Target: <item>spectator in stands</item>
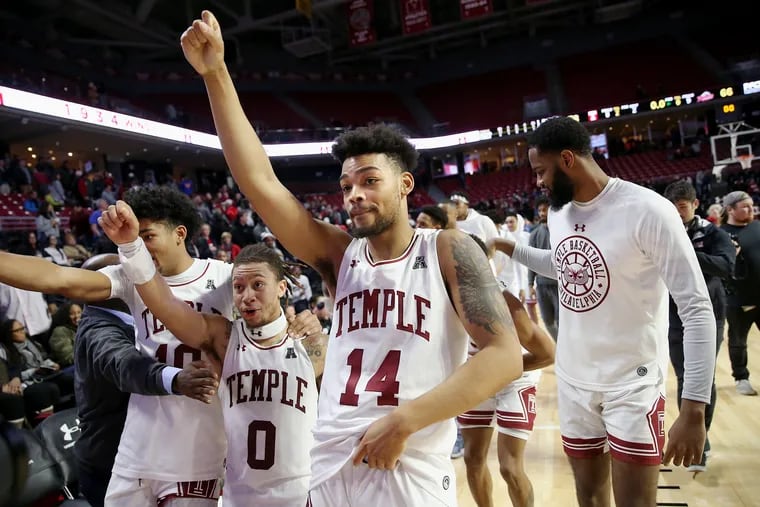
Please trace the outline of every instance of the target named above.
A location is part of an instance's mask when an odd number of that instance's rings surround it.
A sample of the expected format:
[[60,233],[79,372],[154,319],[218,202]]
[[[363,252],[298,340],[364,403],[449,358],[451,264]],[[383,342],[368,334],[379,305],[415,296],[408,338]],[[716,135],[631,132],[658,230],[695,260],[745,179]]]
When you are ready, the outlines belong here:
[[81,203],[75,200],[69,218],[69,226],[71,230],[78,242],[88,246],[92,244],[90,232],[89,218],[91,211],[83,207]]
[[[217,252],[218,248],[216,244],[211,237],[211,233],[212,229],[210,225],[206,223],[203,223],[200,228],[198,243],[205,243],[206,246],[210,254],[207,258],[211,257],[215,257]],[[206,249],[203,249],[199,245],[199,251],[200,249],[202,254]],[[200,258],[205,258],[201,256]]]
[[0,324],[0,348],[4,349],[4,356],[8,358],[11,366],[21,368],[21,381],[30,384],[42,381],[54,383],[64,396],[73,394],[73,378],[71,370],[62,372],[60,365],[49,358],[43,346],[29,337],[27,333],[27,328],[20,322],[14,319],[10,319]]
[[28,255],[32,256],[43,257],[43,253],[38,241],[36,232],[30,232],[26,235],[26,239],[22,243],[17,249],[17,253],[24,255]]
[[100,199],[105,200],[109,206],[110,205],[115,204],[117,199],[117,194],[114,190],[113,185],[109,184],[106,184],[102,192],[101,191]]
[[193,199],[194,204],[202,223],[205,224],[209,223],[213,218],[211,211],[201,195],[196,195]]
[[[696,211],[699,205],[694,187],[686,181],[680,180],[669,185],[664,192],[664,196],[676,206],[696,253],[700,268],[705,279],[710,297],[716,322],[716,357],[723,339],[723,334],[726,316],[726,294],[724,284],[733,274],[736,254],[728,234],[710,222],[696,215]],[[680,409],[684,378],[684,328],[675,302],[671,297],[669,301],[669,326],[668,333],[670,357],[677,380],[677,402]],[[709,432],[714,413],[717,391],[713,380],[710,403],[705,408],[705,428]],[[688,467],[692,471],[705,471],[710,448],[709,437],[705,442],[701,462]]]
[[290,303],[294,306],[296,314],[300,313],[305,310],[309,309],[309,303],[312,297],[312,290],[309,278],[303,273],[302,268],[299,264],[294,264],[291,269],[291,273],[300,286],[296,285],[295,283],[289,282],[290,296]]
[[194,182],[187,174],[183,173],[179,182],[178,187],[180,191],[189,197],[192,197],[194,190]]
[[36,214],[39,210],[39,203],[38,198],[36,191],[32,191],[27,193],[25,198],[23,202],[23,210],[31,214],[32,213]]
[[69,302],[60,307],[52,319],[52,331],[50,341],[50,347],[52,359],[56,361],[61,367],[65,367],[73,365],[74,361],[74,347],[76,331],[82,314],[82,308],[76,303]]
[[255,223],[253,219],[253,212],[249,209],[244,209],[239,215],[237,220],[232,227],[232,241],[242,247],[253,244],[258,242],[254,227]]
[[[546,277],[529,270],[528,279],[529,298],[537,300],[542,320],[547,329],[556,342],[558,329],[559,301],[557,280]],[[529,247],[550,250],[551,246],[547,221],[549,206],[549,200],[544,197],[536,201],[538,221],[529,235]]]
[[447,211],[438,206],[426,206],[421,208],[416,219],[416,228],[439,229],[446,229],[447,227],[449,218],[447,214]]
[[212,219],[210,223],[211,229],[211,237],[215,243],[218,243],[223,232],[231,230],[231,224],[221,208],[214,208],[212,211]]
[[221,234],[221,239],[219,247],[219,251],[226,251],[228,255],[228,262],[232,262],[236,257],[242,248],[237,244],[233,243],[232,238],[232,234],[226,231]]
[[35,221],[39,242],[43,244],[47,244],[47,238],[54,236],[58,238],[60,237],[60,221],[50,204],[46,201],[44,201],[40,204]]
[[23,194],[26,195],[32,191],[33,178],[25,160],[19,159],[18,157],[14,156],[10,162],[8,171],[11,184]]
[[[10,422],[20,427],[24,425],[25,421],[32,427],[49,415],[53,413],[54,407],[60,400],[60,391],[54,383],[48,382],[39,382],[27,384],[21,380],[21,359],[15,347],[7,349],[0,344],[0,415]],[[11,321],[0,324],[0,334],[20,332],[21,327]],[[4,330],[8,327],[9,331]]]
[[66,203],[66,192],[64,188],[62,180],[64,174],[60,171],[56,171],[54,174],[54,178],[49,188],[50,195],[55,203],[61,203],[61,206]]
[[97,207],[89,216],[90,233],[94,241],[97,241],[103,234],[102,228],[98,225],[98,219],[107,208],[109,203],[103,199],[99,199],[95,202]]
[[728,286],[728,301],[727,310],[729,355],[737,392],[743,395],[758,395],[756,391],[749,380],[747,344],[748,335],[753,323],[760,330],[760,254],[760,222],[754,220],[754,211],[753,200],[749,194],[743,191],[733,191],[723,198],[724,212],[722,229],[728,233],[735,245],[737,254],[734,275]]
[[70,266],[71,263],[63,249],[58,245],[59,241],[58,236],[52,235],[48,237],[48,246],[43,251],[43,256],[48,257],[55,263],[62,266]]
[[93,254],[82,245],[78,243],[74,234],[71,230],[66,230],[64,233],[64,241],[63,250],[71,265],[77,267],[79,266]]
[[284,254],[280,248],[278,248],[276,238],[271,232],[267,231],[261,234],[261,238],[264,243],[270,248],[276,251],[280,258],[284,260]]

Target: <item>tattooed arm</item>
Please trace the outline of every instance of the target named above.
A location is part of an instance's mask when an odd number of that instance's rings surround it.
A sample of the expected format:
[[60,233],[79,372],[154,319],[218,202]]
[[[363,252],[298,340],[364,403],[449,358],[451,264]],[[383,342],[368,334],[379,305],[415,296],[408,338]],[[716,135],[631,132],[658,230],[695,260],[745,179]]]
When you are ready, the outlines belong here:
[[319,379],[323,373],[325,362],[325,358],[328,340],[328,336],[322,333],[315,335],[311,335],[303,339],[302,343],[312,363],[316,379]]
[[454,307],[466,330],[480,350],[441,384],[418,398],[401,406],[391,414],[398,432],[402,434],[411,434],[431,424],[460,415],[494,394],[522,374],[522,355],[515,328],[504,298],[483,251],[470,237],[456,230],[445,230],[438,234],[437,246],[440,265]]

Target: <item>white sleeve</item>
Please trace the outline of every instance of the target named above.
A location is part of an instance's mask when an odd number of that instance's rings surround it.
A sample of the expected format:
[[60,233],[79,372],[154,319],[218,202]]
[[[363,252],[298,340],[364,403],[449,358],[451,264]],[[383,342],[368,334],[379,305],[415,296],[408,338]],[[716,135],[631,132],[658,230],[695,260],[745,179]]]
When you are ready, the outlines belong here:
[[128,303],[131,298],[131,293],[133,285],[119,265],[111,265],[100,269],[97,271],[108,277],[111,282],[111,292],[109,298],[110,299],[118,298]]
[[641,249],[659,269],[660,275],[677,306],[679,315],[684,327],[684,375],[683,398],[704,403],[710,403],[715,363],[716,337],[716,324],[711,301],[695,252],[676,210],[671,204],[663,199],[655,201],[650,208],[642,212],[637,231],[637,239]]
[[512,257],[513,260],[522,264],[531,270],[540,275],[556,280],[557,276],[556,269],[554,263],[553,251],[531,247],[526,245],[518,244],[515,245]]

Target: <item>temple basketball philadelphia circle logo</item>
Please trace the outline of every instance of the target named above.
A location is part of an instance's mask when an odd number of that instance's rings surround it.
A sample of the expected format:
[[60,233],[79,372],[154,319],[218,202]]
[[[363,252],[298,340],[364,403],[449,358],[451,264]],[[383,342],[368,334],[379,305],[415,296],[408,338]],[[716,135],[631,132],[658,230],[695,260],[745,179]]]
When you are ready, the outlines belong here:
[[566,308],[575,312],[584,312],[589,311],[599,306],[607,296],[610,286],[609,271],[600,251],[592,241],[585,237],[576,235],[567,237],[557,247],[555,251],[555,259],[558,272],[560,303]]

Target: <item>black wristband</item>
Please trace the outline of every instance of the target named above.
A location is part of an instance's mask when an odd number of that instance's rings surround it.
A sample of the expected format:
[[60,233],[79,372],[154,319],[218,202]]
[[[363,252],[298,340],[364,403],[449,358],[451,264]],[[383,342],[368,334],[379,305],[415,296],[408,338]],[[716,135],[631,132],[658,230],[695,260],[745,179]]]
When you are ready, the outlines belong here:
[[178,390],[177,387],[177,381],[179,374],[179,372],[174,375],[174,376],[172,380],[171,387],[172,394],[178,395],[181,394]]

